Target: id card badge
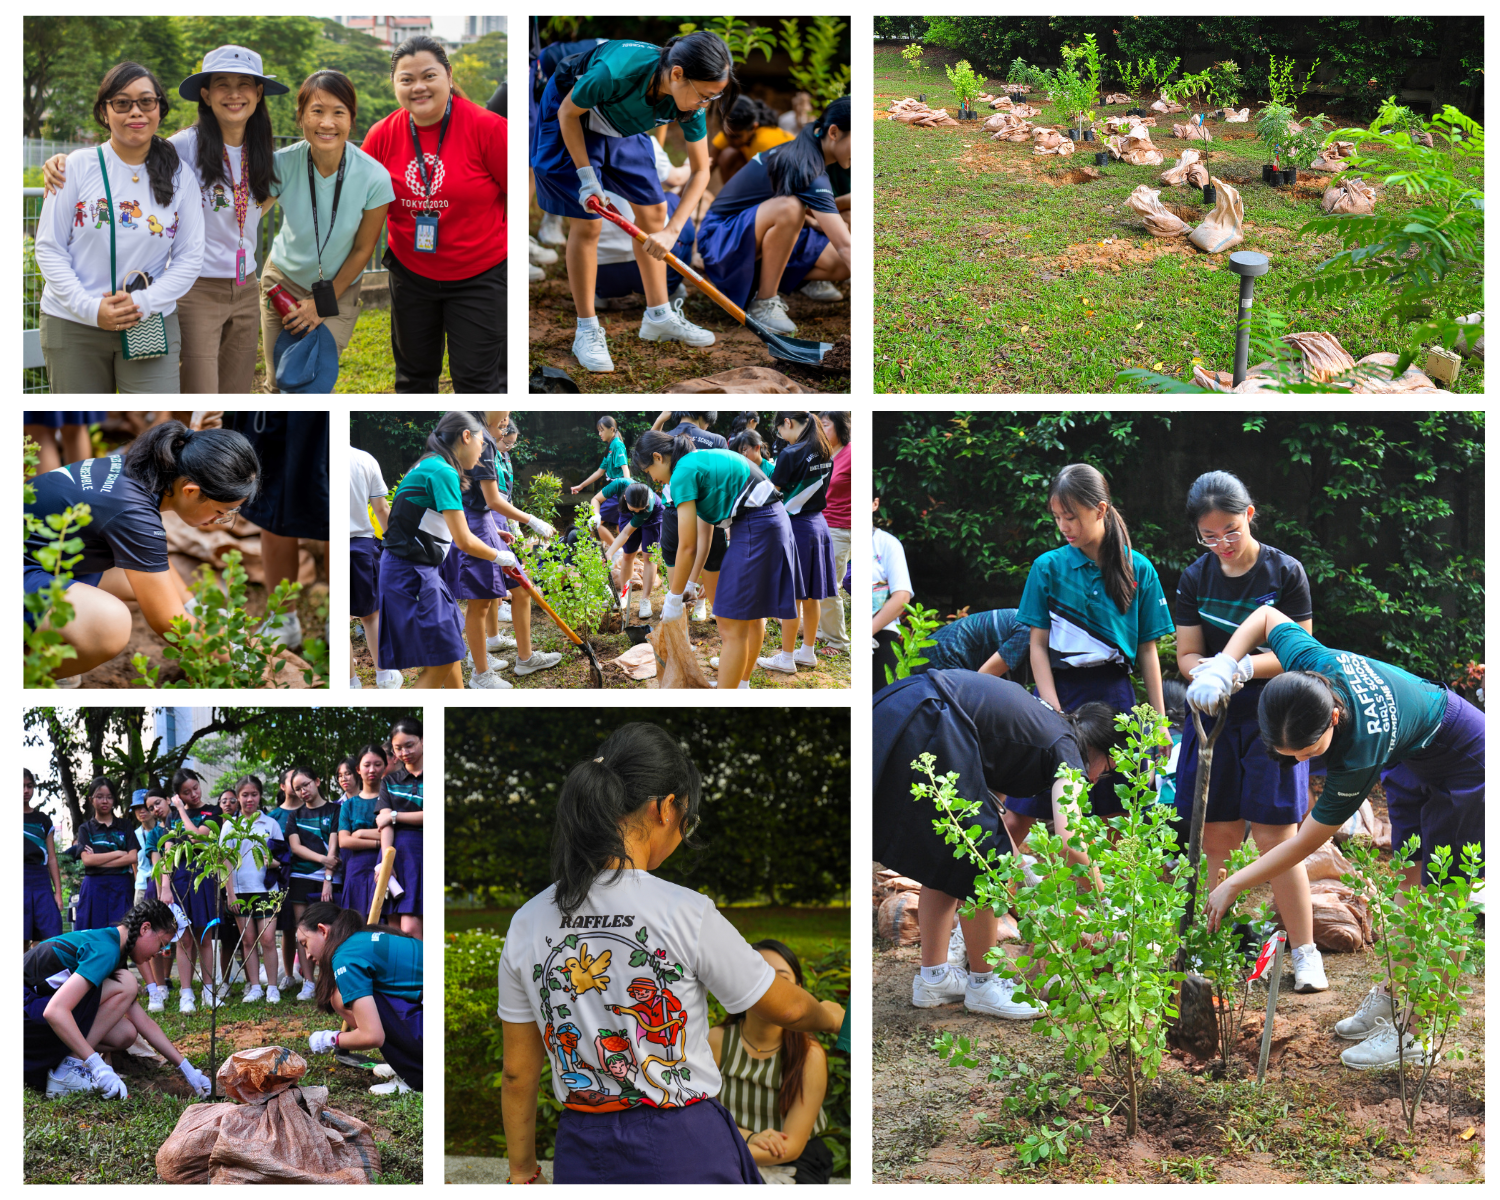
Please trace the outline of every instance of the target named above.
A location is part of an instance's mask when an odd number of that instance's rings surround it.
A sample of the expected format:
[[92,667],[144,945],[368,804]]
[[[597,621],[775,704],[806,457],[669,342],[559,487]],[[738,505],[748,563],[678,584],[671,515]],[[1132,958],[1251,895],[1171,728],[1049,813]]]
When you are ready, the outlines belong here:
[[438,228],[438,218],[430,214],[417,213],[415,217],[415,232],[414,249],[419,252],[435,253],[437,248]]
[[242,247],[237,250],[235,283],[239,286],[243,286],[247,283],[246,266],[246,250]]

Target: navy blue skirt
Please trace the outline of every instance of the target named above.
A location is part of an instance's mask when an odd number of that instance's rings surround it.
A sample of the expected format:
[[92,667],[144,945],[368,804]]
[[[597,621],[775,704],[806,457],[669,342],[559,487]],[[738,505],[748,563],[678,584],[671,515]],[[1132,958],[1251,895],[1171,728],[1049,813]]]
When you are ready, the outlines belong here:
[[353,910],[368,918],[375,891],[375,874],[379,859],[379,850],[353,850],[345,856],[344,880],[339,898],[341,907]]
[[45,866],[37,867],[27,866],[25,873],[23,892],[23,941],[40,941],[63,933],[61,913],[57,905],[50,876]]
[[218,916],[217,906],[219,889],[211,879],[197,886],[192,886],[193,874],[185,869],[172,872],[172,888],[174,900],[187,914],[195,936],[201,938]]
[[[459,600],[487,600],[507,597],[509,593],[504,581],[501,567],[495,562],[470,555],[454,547],[449,552],[442,569],[443,577],[454,597]],[[481,541],[497,550],[505,548],[489,511],[476,512],[466,507],[463,511],[470,532]]]
[[[52,994],[40,995],[23,986],[23,1079],[26,1085],[40,1090],[46,1087],[46,1073],[72,1053],[43,1016]],[[101,989],[90,986],[73,1010],[74,1021],[86,1037],[97,1016]]]
[[423,1091],[423,1009],[420,1001],[415,1002],[377,992],[373,995],[385,1034],[385,1040],[380,1049],[382,1056],[404,1082],[416,1092]]
[[[1309,763],[1282,764],[1272,759],[1259,734],[1258,703],[1267,681],[1251,681],[1231,698],[1227,721],[1214,748],[1204,822],[1233,822],[1245,820],[1268,825],[1298,825],[1309,811]],[[1175,781],[1177,814],[1182,821],[1190,823],[1196,793],[1199,743],[1190,711],[1184,724]],[[1210,731],[1213,718],[1204,718],[1205,732]]]
[[349,542],[350,617],[366,617],[376,612],[379,606],[378,583],[379,567],[382,550],[381,542],[377,539],[368,537],[350,537]]
[[[1054,686],[1065,711],[1071,711],[1081,704],[1090,701],[1102,701],[1118,712],[1130,710],[1136,702],[1128,671],[1122,665],[1113,663],[1089,667],[1053,670]],[[1111,770],[1105,772],[1089,789],[1090,810],[1096,815],[1109,817],[1124,811],[1115,789],[1124,779],[1118,772]],[[1049,821],[1052,816],[1051,794],[1037,797],[1007,797],[1006,810]]]
[[[647,549],[661,541],[662,536],[664,507],[658,503],[651,510],[640,526],[634,530],[623,546],[623,550],[628,553],[638,553],[643,547]],[[632,513],[628,508],[611,498],[603,502],[600,509],[601,524],[613,528],[618,532],[628,523]]]
[[445,665],[461,661],[465,654],[462,621],[457,603],[439,567],[416,564],[393,553],[385,553],[381,562],[379,644],[381,667],[386,670]]
[[[603,219],[579,206],[577,198],[579,187],[577,169],[561,135],[558,113],[562,97],[555,77],[549,80],[540,105],[539,119],[529,127],[529,161],[534,173],[537,203],[543,212],[585,220]],[[610,137],[591,130],[584,126],[585,151],[603,189],[623,197],[632,204],[655,205],[665,203],[665,194],[658,179],[653,141],[645,132],[622,137]]]
[[798,562],[800,581],[798,599],[824,599],[838,596],[838,584],[829,529],[822,511],[809,514],[793,514],[790,518]]
[[732,523],[714,601],[714,616],[734,620],[754,620],[772,617],[787,619],[797,617],[798,570],[796,548],[790,520],[781,504],[774,503],[743,511]]
[[[134,892],[134,875],[86,876],[82,882],[75,926],[76,930],[102,929],[119,924],[132,907]],[[49,888],[48,903],[53,903]]]
[[1453,850],[1453,871],[1457,875],[1463,847],[1472,843],[1484,848],[1485,788],[1485,715],[1449,688],[1443,721],[1429,745],[1382,775],[1392,829],[1392,848],[1400,848],[1412,835],[1419,835],[1424,882],[1430,881],[1429,868],[1435,846],[1446,845]]
[[608,1114],[588,1114],[565,1108],[560,1114],[554,1154],[554,1182],[560,1184],[758,1184],[764,1183],[746,1141],[739,1133],[732,1115],[715,1099],[710,1097],[682,1107],[660,1108],[645,1105]]
[[[699,234],[698,247],[704,263],[704,275],[730,299],[743,308],[750,300],[757,272],[755,233],[757,206],[743,210],[729,219],[717,218],[712,206],[705,217]],[[821,230],[803,227],[778,284],[778,291],[785,294],[795,291],[815,265],[824,248],[830,243]]]
[[422,901],[422,830],[418,828],[396,826],[394,846],[396,852],[393,873],[404,890],[400,897],[388,901],[388,913],[421,916],[423,912]]
[[38,425],[55,429],[67,425],[88,425],[101,423],[106,419],[107,413],[103,411],[71,411],[59,412],[31,411],[23,411],[23,425]]

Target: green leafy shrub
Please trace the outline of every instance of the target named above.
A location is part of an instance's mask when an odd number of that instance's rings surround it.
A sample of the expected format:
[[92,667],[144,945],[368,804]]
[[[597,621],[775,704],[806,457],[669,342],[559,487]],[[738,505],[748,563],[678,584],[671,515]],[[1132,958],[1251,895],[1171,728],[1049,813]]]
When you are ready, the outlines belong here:
[[1327,130],[1331,123],[1323,114],[1302,118],[1300,131],[1289,136],[1285,143],[1284,152],[1291,165],[1299,169],[1307,169],[1320,153],[1327,138]]
[[[78,657],[75,649],[64,641],[58,630],[72,620],[75,611],[67,600],[67,584],[73,577],[70,569],[80,560],[83,543],[74,532],[91,522],[91,510],[88,504],[78,504],[41,519],[23,512],[23,539],[45,533],[51,540],[33,554],[42,567],[54,576],[48,587],[26,595],[23,604],[30,622],[23,622],[24,649],[23,664],[23,686],[27,688],[55,688],[54,673],[65,660]],[[23,504],[35,503],[35,492],[30,481],[39,465],[39,447],[27,436],[23,442]]]
[[1207,85],[1208,93],[1213,104],[1218,107],[1230,107],[1238,102],[1243,85],[1240,68],[1235,60],[1225,60],[1214,63],[1205,73],[1208,77]]
[[1265,106],[1257,116],[1256,129],[1258,139],[1267,145],[1272,161],[1279,168],[1281,151],[1291,137],[1289,128],[1294,116],[1293,110],[1285,104],[1274,102]]
[[[836,17],[820,15],[810,18],[805,34],[797,18],[782,19],[781,47],[793,63],[788,73],[795,87],[810,94],[819,105],[826,105],[848,93],[850,80],[850,65],[839,61],[848,24]],[[921,46],[916,46],[918,61],[916,69],[920,69]]]
[[895,644],[897,661],[894,668],[885,667],[887,684],[909,677],[915,668],[925,664],[929,661],[921,651],[938,643],[928,635],[943,624],[936,611],[914,603],[908,603],[904,608],[899,639]]
[[1309,88],[1321,59],[1314,59],[1300,85],[1294,75],[1295,61],[1291,55],[1279,62],[1273,53],[1269,60],[1267,82],[1272,104],[1295,108],[1296,102]]
[[956,67],[945,64],[945,70],[951,86],[962,103],[970,108],[982,89],[982,78],[976,74],[967,60],[961,60]]
[[525,553],[519,556],[533,581],[563,622],[582,637],[597,629],[600,619],[614,607],[614,594],[609,568],[589,527],[589,505],[577,505],[574,509],[575,528],[578,532],[575,546],[570,548],[561,535],[544,543],[539,539],[527,539]]
[[554,474],[543,471],[535,474],[528,483],[524,503],[524,511],[554,526],[557,522],[563,487],[562,481]]

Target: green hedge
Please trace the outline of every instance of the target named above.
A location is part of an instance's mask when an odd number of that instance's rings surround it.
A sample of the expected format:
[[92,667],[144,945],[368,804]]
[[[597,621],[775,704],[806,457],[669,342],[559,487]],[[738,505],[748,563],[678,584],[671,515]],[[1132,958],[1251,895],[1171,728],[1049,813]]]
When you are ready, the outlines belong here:
[[[498,1015],[498,963],[505,939],[483,929],[445,937],[445,1141],[448,1154],[505,1156],[507,1152],[500,1112],[503,1041]],[[849,1174],[851,1122],[848,1055],[831,1052],[833,1036],[818,1035],[829,1055],[829,1086],[825,1104],[830,1126],[824,1137],[834,1154],[836,1176]],[[847,1003],[850,984],[850,955],[845,947],[803,964],[807,987],[816,997]],[[561,1106],[552,1093],[550,1065],[544,1066],[538,1097],[537,1148],[540,1158],[552,1158]],[[710,1024],[724,1020],[725,1010],[710,996]]]

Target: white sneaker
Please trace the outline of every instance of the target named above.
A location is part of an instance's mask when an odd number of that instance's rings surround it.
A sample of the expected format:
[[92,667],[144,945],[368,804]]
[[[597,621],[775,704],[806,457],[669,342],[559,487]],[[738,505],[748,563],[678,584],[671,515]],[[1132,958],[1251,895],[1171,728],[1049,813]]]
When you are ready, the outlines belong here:
[[1403,1045],[1399,1044],[1397,1030],[1391,1022],[1380,1017],[1375,1031],[1359,1043],[1344,1050],[1339,1057],[1346,1067],[1358,1070],[1386,1069],[1398,1067],[1403,1062],[1416,1066],[1426,1066],[1428,1052],[1412,1034],[1406,1033]]
[[1355,1014],[1336,1023],[1334,1028],[1337,1035],[1348,1040],[1360,1041],[1370,1036],[1383,1024],[1393,1025],[1396,1017],[1392,997],[1373,986],[1362,1000]]
[[964,1004],[967,1011],[986,1014],[1014,1020],[1032,1020],[1044,1014],[1042,1008],[1014,999],[1017,982],[994,974],[991,979],[977,987],[965,985]]
[[92,1090],[93,1086],[92,1080],[82,1063],[74,1057],[68,1056],[56,1067],[47,1072],[46,1095],[51,1098],[62,1096],[74,1092]]
[[528,257],[531,264],[538,266],[544,266],[554,264],[558,261],[558,255],[556,251],[544,245],[531,235],[528,239]]
[[698,621],[704,621],[708,619],[708,610],[706,598],[698,600],[692,613],[692,619]]
[[[179,1012],[183,1014],[195,1013],[197,1008],[194,992],[192,988],[183,989],[179,1001]],[[207,996],[205,1000],[207,1003]]]
[[948,962],[957,968],[967,971],[968,967],[968,958],[967,947],[961,927],[956,924],[950,936],[948,952]]
[[638,619],[643,620],[649,619],[653,614],[652,607],[648,599],[642,599],[638,606]]
[[1309,993],[1327,990],[1329,985],[1324,970],[1320,953],[1313,943],[1303,946],[1293,948],[1291,954],[1294,971],[1294,990],[1299,993]]
[[668,318],[656,322],[644,314],[638,335],[643,341],[680,341],[690,346],[703,347],[715,344],[716,338],[712,332],[694,325],[682,315],[683,301],[679,300],[670,304]]
[[713,656],[710,660],[709,666],[714,670],[718,670],[720,662],[719,656]]
[[948,965],[945,976],[937,983],[927,983],[919,969],[913,980],[912,1004],[920,1008],[930,1008],[952,1003],[964,997],[966,989],[967,972]]
[[518,675],[527,675],[542,670],[554,668],[560,663],[562,655],[558,652],[541,652],[533,651],[531,657],[525,660],[517,659],[514,672]]
[[576,331],[572,351],[575,357],[584,368],[592,372],[601,373],[613,372],[614,365],[608,351],[606,335],[601,325],[588,328],[579,327]]
[[267,985],[265,993],[265,999],[267,1004],[276,1004],[280,1002],[281,997],[280,990],[274,985]]
[[504,669],[507,665],[505,660],[492,660],[490,669],[484,672],[476,672],[472,674],[467,686],[470,689],[488,689],[505,690],[512,689],[514,685],[498,677],[494,672],[498,669]]
[[382,1095],[403,1094],[413,1090],[398,1077],[391,1080],[391,1081],[371,1086],[368,1090],[371,1094]]
[[298,1001],[309,1001],[314,998],[315,990],[315,986],[314,982],[309,980],[304,983],[297,997]]
[[500,622],[512,622],[511,608],[509,601],[502,601],[500,607],[497,618]]
[[148,988],[148,1012],[164,1012],[167,989],[163,986],[153,985]]
[[844,298],[838,287],[831,281],[826,280],[807,281],[796,291],[801,295],[811,300],[822,302],[838,302]]
[[349,687],[352,690],[362,690],[362,683],[358,676],[350,676]]
[[249,1003],[257,1002],[263,1000],[265,996],[264,988],[258,984],[247,986],[242,995],[242,1002]]
[[792,655],[782,650],[770,658],[757,657],[757,666],[763,669],[787,673],[796,674],[796,667]]
[[820,664],[812,648],[802,645],[792,655],[794,663],[799,666],[815,668]]
[[787,306],[785,301],[779,294],[766,299],[757,299],[750,302],[745,309],[747,320],[753,319],[772,332],[784,334],[796,334],[797,327],[787,314]]
[[377,688],[387,690],[398,690],[402,687],[403,679],[401,672],[397,670],[382,670],[376,672],[376,680]]
[[531,262],[528,266],[528,282],[531,283],[545,281],[546,277],[545,271],[541,267]]
[[562,224],[561,216],[549,213],[544,214],[535,239],[542,244],[552,246],[566,246],[567,237]]
[[279,976],[277,982],[278,989],[287,990],[291,988],[293,981],[290,975],[283,971]]
[[486,643],[487,652],[493,653],[504,650],[516,649],[517,645],[516,640],[512,637],[498,634],[487,638]]
[[303,644],[303,634],[298,614],[294,612],[287,612],[276,623],[268,622],[262,628],[263,635],[275,644],[295,652]]

